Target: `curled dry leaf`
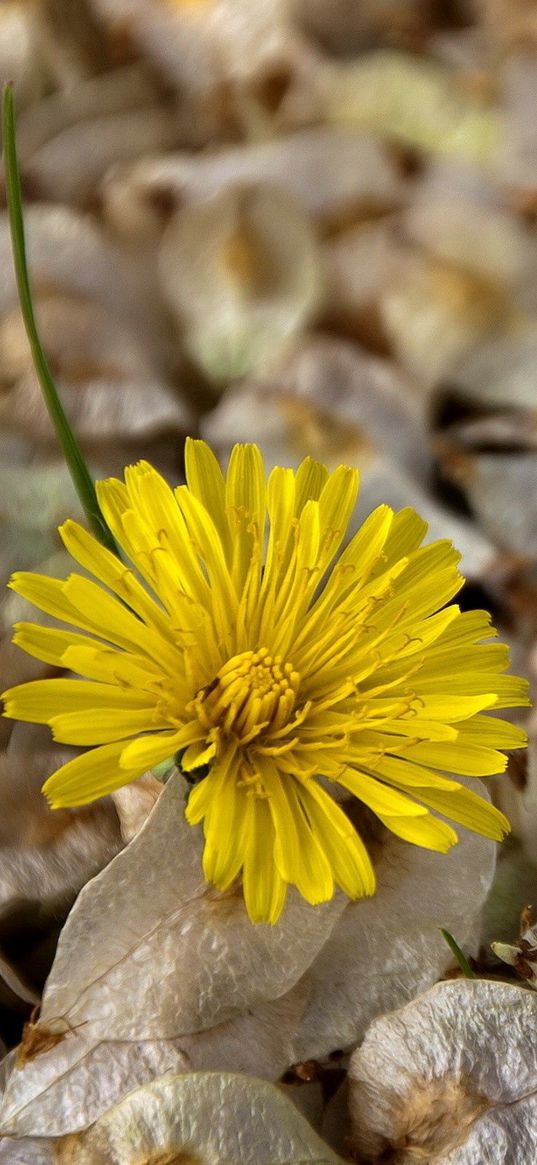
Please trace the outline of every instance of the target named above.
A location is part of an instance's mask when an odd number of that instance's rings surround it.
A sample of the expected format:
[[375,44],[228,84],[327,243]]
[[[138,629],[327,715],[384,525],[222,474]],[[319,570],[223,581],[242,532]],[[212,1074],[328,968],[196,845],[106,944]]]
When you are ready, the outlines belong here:
[[8,1080],[1,1117],[3,1130],[8,1136],[25,1137],[55,1137],[86,1128],[134,1087],[150,1082],[160,1075],[189,1071],[189,1062],[172,1041],[147,1041],[105,1042],[93,1047],[83,1043],[83,1028],[57,1043],[56,1047],[27,1062],[23,1068],[14,1067]]
[[465,492],[474,512],[487,535],[502,551],[520,556],[522,560],[537,560],[537,508],[535,504],[535,484],[537,480],[537,449],[526,452],[514,451],[507,445],[504,451],[501,447],[494,451],[453,454],[448,451],[442,461],[449,474]]
[[537,990],[537,928],[533,911],[531,907],[527,907],[522,913],[519,937],[514,943],[504,943],[496,941],[491,944],[492,949],[499,959],[514,968],[518,975],[522,977],[530,987]]
[[317,66],[303,83],[303,92],[294,94],[287,102],[287,115],[290,121],[311,120],[313,112],[330,123],[349,124],[402,142],[423,151],[460,156],[482,162],[488,160],[496,143],[499,128],[497,115],[459,86],[456,74],[432,59],[383,50],[366,54],[347,63],[328,61]]
[[532,373],[537,357],[537,323],[533,321],[520,324],[517,328],[488,337],[486,341],[472,348],[451,370],[449,381],[449,389],[462,402],[475,409],[492,410],[508,409],[534,411],[537,419],[537,405]]
[[[237,1039],[250,1028],[247,1021],[225,1031],[207,1031],[251,1010],[257,1019],[250,1030],[254,1047],[265,1050],[259,1071],[281,1068],[303,1005],[305,989],[290,999],[288,993],[303,975],[327,938],[346,903],[340,895],[322,907],[311,907],[293,894],[281,920],[276,926],[251,926],[240,893],[221,896],[204,883],[201,872],[201,835],[184,822],[184,781],[172,776],[144,827],[118,858],[82,892],[63,930],[54,966],[47,983],[40,1021],[54,1031],[69,1031],[56,1049],[44,1053],[11,1075],[4,1102],[2,1124],[3,1132],[46,1133],[42,1094],[57,1087],[55,1107],[48,1117],[65,1131],[80,1126],[80,1108],[73,1117],[72,1099],[61,1100],[65,1086],[81,1100],[80,1077],[95,1075],[92,1059],[107,1040],[148,1042],[206,1066],[237,1055]],[[103,1079],[90,1087],[110,1091],[105,1058]],[[263,1010],[266,1004],[283,997],[280,1011]],[[133,1087],[133,1063],[129,1060],[127,1087]],[[206,1036],[196,1046],[193,1036],[202,1030]],[[85,1115],[82,1125],[96,1118]]]
[[51,1021],[49,1026],[61,1037],[49,1052],[25,1060],[22,1072],[15,1068],[2,1114],[6,1129],[16,1135],[58,1136],[84,1129],[134,1088],[168,1072],[235,1071],[276,1081],[286,1070],[292,1058],[292,1038],[304,1008],[306,989],[302,981],[282,998],[249,1008],[245,1013],[212,1028],[174,1040],[123,1041],[105,1042],[95,1046],[85,1040],[85,1028],[70,1033],[62,1020]]
[[[360,495],[348,535],[352,534],[374,507],[385,502],[397,510],[411,505],[429,522],[429,540],[450,537],[463,554],[462,569],[470,577],[479,578],[495,564],[497,550],[473,523],[458,516],[433,498],[428,487],[433,465],[428,449],[423,404],[412,391],[408,379],[389,361],[373,357],[348,342],[320,336],[299,342],[289,355],[223,396],[217,407],[202,420],[201,433],[225,460],[236,440],[259,442],[269,466],[277,464],[298,465],[303,456],[310,453],[333,468],[343,462],[360,470]],[[330,385],[330,398],[327,402],[326,385]]]
[[15,1141],[11,1138],[0,1137],[0,1165],[57,1165],[54,1142],[48,1138],[26,1138],[20,1142]]
[[537,410],[531,372],[537,352],[537,329],[532,321],[479,345],[454,367],[448,382],[438,393],[437,413],[455,419],[438,433],[437,446],[444,473],[463,489],[484,531],[504,551],[535,559],[537,555],[537,510],[535,504],[535,483],[537,479]]
[[406,372],[417,378],[428,392],[441,379],[451,375],[453,367],[461,357],[477,343],[485,339],[501,325],[506,312],[505,287],[496,280],[421,250],[409,247],[399,248],[393,257],[391,279],[380,301],[381,318],[396,355]]
[[66,128],[38,148],[24,164],[23,173],[40,199],[53,199],[78,204],[86,203],[111,164],[137,158],[139,153],[171,149],[179,144],[177,120],[173,112],[157,105],[95,117]]
[[54,771],[63,755],[59,749],[45,753],[0,756],[0,796],[3,808],[0,829],[1,874],[0,879],[0,904],[3,908],[13,902],[49,903],[59,909],[61,905],[70,905],[82,886],[109,862],[122,846],[116,811],[110,799],[104,799],[90,807],[68,810],[52,811],[40,791],[43,781]]
[[494,49],[507,56],[513,50],[531,50],[537,46],[537,13],[533,4],[523,0],[478,0],[478,11],[483,20],[484,27],[489,36]]
[[80,78],[75,86],[50,93],[18,117],[17,138],[19,157],[23,162],[42,146],[64,130],[80,121],[144,107],[154,103],[158,94],[158,87],[149,70],[140,62],[116,69],[87,78]]
[[220,194],[233,184],[270,184],[294,197],[316,220],[332,224],[349,217],[370,212],[372,206],[385,207],[398,204],[407,194],[407,185],[378,141],[368,135],[360,135],[345,129],[317,126],[259,143],[234,145],[223,151],[194,154],[180,153],[154,158],[147,157],[132,165],[114,167],[104,181],[101,192],[106,216],[118,234],[142,237],[161,231],[162,207],[175,209],[183,204]]
[[8,79],[14,83],[18,101],[24,105],[28,104],[39,96],[44,82],[44,74],[39,59],[36,31],[36,19],[33,7],[24,0],[16,0],[16,2],[4,4],[0,10],[0,79],[3,83]]
[[[512,286],[523,275],[527,262],[527,241],[523,226],[506,209],[475,202],[461,196],[455,201],[456,192],[447,190],[443,198],[441,189],[429,190],[429,198],[425,187],[423,200],[400,214],[400,227],[408,239],[444,262],[471,272],[498,285]],[[530,248],[530,258],[534,259]]]
[[439,984],[401,1010],[374,1021],[361,1047],[353,1055],[350,1068],[350,1103],[353,1126],[352,1144],[360,1160],[408,1165],[422,1159],[438,1165],[472,1165],[490,1160],[495,1165],[520,1165],[533,1160],[537,1135],[537,1059],[534,1033],[537,1020],[537,997],[523,988],[498,982],[460,980]]
[[[511,202],[517,210],[532,212],[536,208],[537,190],[537,133],[532,111],[534,107],[536,94],[535,48],[529,50],[521,45],[519,51],[503,62],[500,75],[502,86],[504,126],[497,164],[500,180],[511,194]],[[537,40],[537,21],[534,16],[534,34]],[[527,6],[528,11],[533,6]]]
[[[55,296],[93,301],[113,319],[144,336],[144,343],[148,350],[160,352],[159,313],[152,270],[145,253],[138,256],[126,252],[92,219],[64,205],[36,205],[25,207],[25,226],[30,274],[35,301]],[[4,274],[0,286],[0,320],[16,307],[18,300],[7,214],[0,215],[0,268]]]
[[125,844],[131,841],[145,822],[163,788],[162,783],[154,777],[150,772],[111,794],[111,799],[114,803],[118,817],[122,837]]
[[[91,810],[52,812],[40,791],[43,781],[65,757],[64,752],[12,752],[0,758],[0,795],[3,807],[0,831],[0,1003],[6,1011],[24,1012],[21,1001],[33,1005],[39,1003],[43,985],[53,960],[59,931],[80,888],[112,859],[123,845],[115,808],[109,798],[93,806]],[[3,1013],[1,1030],[9,1031],[9,1016],[5,1017],[8,1026],[4,1029]]]
[[[461,944],[475,953],[479,942],[480,914],[494,876],[496,846],[488,840],[458,827],[459,843],[446,856],[410,847],[393,837],[385,838],[376,864],[377,892],[372,899],[348,903],[333,932],[309,970],[310,998],[293,1044],[293,1060],[298,1061],[327,1054],[337,1048],[349,1047],[361,1039],[372,1019],[412,999],[438,979],[454,961],[439,929],[442,925],[455,934]],[[475,790],[476,782],[467,783]]]
[[358,5],[351,0],[332,0],[328,6],[324,0],[296,0],[295,8],[298,18],[308,32],[318,37],[333,50],[347,54],[352,50],[364,50],[378,43],[404,43],[428,31],[427,6],[422,0],[362,0]]
[[163,290],[171,308],[183,326],[185,343],[191,354],[213,380],[223,381],[244,375],[282,347],[304,326],[317,306],[321,288],[318,255],[312,227],[302,206],[277,188],[233,186],[213,198],[178,211],[165,232],[160,253],[160,270]]
[[[433,462],[427,448],[424,410],[420,398],[413,392],[410,381],[389,361],[371,355],[359,347],[344,340],[321,335],[300,339],[280,359],[274,359],[253,375],[234,393],[229,393],[205,423],[205,430],[220,449],[238,439],[251,440],[254,429],[262,443],[269,444],[272,426],[281,433],[282,421],[271,418],[265,402],[266,428],[259,424],[260,416],[246,408],[246,398],[251,396],[254,409],[256,394],[271,393],[283,402],[296,401],[295,415],[299,426],[301,415],[305,421],[302,441],[308,452],[335,465],[349,455],[353,440],[357,442],[354,461],[361,453],[365,467],[378,448],[388,454],[394,463],[411,471],[417,479],[426,480]],[[326,414],[316,440],[314,430],[307,429],[308,409]],[[274,451],[274,457],[290,457],[296,462],[303,454],[301,448],[290,441],[288,451],[281,447]],[[337,442],[338,437],[349,444],[349,450],[343,450]],[[240,423],[244,405],[244,422]]]
[[102,1117],[87,1132],[68,1138],[58,1146],[58,1165],[128,1165],[149,1165],[157,1162],[216,1165],[226,1161],[238,1165],[306,1165],[342,1165],[341,1161],[318,1136],[304,1118],[274,1085],[232,1074],[195,1073],[188,1075],[165,1078],[136,1090]]
[[[167,388],[145,349],[130,329],[100,305],[90,299],[76,299],[71,296],[53,295],[38,301],[36,307],[42,340],[61,390],[65,407],[72,425],[86,449],[94,445],[97,458],[103,458],[103,445],[153,438],[164,433],[183,433],[192,421],[190,409]],[[32,361],[19,311],[15,307],[0,324],[0,358],[3,378],[9,387],[0,403],[0,419],[4,426],[41,445],[56,445],[56,440]],[[38,477],[34,482],[34,489],[40,486]]]
[[212,99],[215,105],[211,111],[213,125],[218,127],[219,121],[216,99],[235,85],[243,87],[248,81],[275,77],[291,66],[302,46],[298,34],[291,21],[291,6],[288,0],[260,0],[253,8],[249,0],[204,0],[201,4],[178,0],[91,0],[93,8],[109,29],[111,35],[128,40],[158,71],[164,79],[192,105],[198,120],[202,120]]
[[144,827],[127,849],[80,896],[64,930],[43,1003],[42,1020],[61,1015],[73,1025],[85,1022],[85,1039],[138,1039],[171,1038],[209,1028],[252,1005],[283,995],[300,978],[326,940],[345,905],[342,895],[315,909],[293,894],[280,924],[252,926],[247,917],[240,891],[221,895],[204,882],[201,870],[201,830],[188,826],[184,818],[184,781],[177,775],[171,778]]

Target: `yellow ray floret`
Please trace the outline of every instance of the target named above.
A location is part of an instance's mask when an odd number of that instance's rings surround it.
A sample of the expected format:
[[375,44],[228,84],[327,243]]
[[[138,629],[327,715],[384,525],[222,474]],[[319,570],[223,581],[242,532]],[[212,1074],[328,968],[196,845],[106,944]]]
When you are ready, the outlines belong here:
[[344,466],[331,473],[308,457],[296,471],[276,467],[266,480],[261,454],[255,445],[235,446],[226,476],[203,441],[186,442],[187,484],[174,491],[146,461],[127,468],[124,483],[113,479],[98,484],[99,503],[123,556],[115,557],[74,521],[59,530],[69,554],[95,581],[75,572],[64,581],[23,573],[15,574],[9,586],[63,625],[62,629],[19,623],[13,641],[36,658],[84,677],[37,680],[4,692],[5,716],[50,725],[55,741],[92,748],[66,763],[43,787],[52,807],[85,804],[131,781],[159,762],[178,755],[193,785],[185,813],[190,824],[204,823],[204,877],[224,890],[240,879],[251,920],[276,922],[291,884],[313,905],[330,899],[337,885],[352,899],[375,892],[374,872],[362,839],[329,791],[330,782],[362,801],[396,836],[443,853],[458,839],[443,817],[499,841],[509,827],[504,815],[450,775],[483,776],[503,771],[507,758],[497,750],[523,747],[524,731],[487,712],[528,703],[526,681],[504,674],[509,658],[485,612],[464,613],[451,601],[462,585],[457,553],[447,540],[422,546],[427,524],[409,508],[396,514],[386,505],[374,511],[339,556],[358,492],[358,473]]

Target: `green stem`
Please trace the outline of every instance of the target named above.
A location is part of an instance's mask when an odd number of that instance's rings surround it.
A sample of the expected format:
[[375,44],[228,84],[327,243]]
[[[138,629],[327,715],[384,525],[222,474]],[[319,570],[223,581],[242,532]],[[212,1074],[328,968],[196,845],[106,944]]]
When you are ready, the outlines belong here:
[[449,931],[443,928],[439,928],[445,941],[455,957],[464,977],[471,979],[476,979],[477,977],[466,957]]
[[27,265],[20,176],[17,152],[13,88],[11,84],[5,84],[3,92],[3,132],[6,193],[14,263],[22,316],[32,353],[35,368],[50,417],[54,427],[76,490],[93,533],[110,550],[117,553],[116,544],[99,507],[94,483],[77,440],[72,430],[61,401],[41,343],[35,319]]

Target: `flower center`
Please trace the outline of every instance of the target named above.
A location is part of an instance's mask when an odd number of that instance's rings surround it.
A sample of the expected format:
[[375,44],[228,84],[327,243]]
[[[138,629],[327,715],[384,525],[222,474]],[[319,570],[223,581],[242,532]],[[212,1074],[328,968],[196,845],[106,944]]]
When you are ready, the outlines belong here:
[[300,680],[299,672],[294,671],[291,663],[283,663],[281,656],[271,656],[265,647],[255,652],[247,651],[233,657],[221,668],[216,677],[199,696],[198,714],[207,728],[218,727],[224,736],[232,735],[244,744],[262,733],[276,731],[286,725],[293,709]]

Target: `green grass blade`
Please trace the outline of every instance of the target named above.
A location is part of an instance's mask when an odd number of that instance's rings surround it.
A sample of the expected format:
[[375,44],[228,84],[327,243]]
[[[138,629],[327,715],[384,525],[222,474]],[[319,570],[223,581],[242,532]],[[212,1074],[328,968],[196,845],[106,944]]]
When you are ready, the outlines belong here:
[[81,450],[64,410],[40,340],[35,318],[27,265],[20,176],[17,152],[13,86],[7,83],[3,91],[3,133],[6,191],[14,264],[22,315],[32,354],[35,368],[50,417],[54,427],[75,487],[91,530],[108,549],[117,552],[116,544],[100,510],[93,481]]
[[445,941],[452,952],[465,978],[476,979],[477,977],[466,957],[449,931],[443,928],[439,928]]

